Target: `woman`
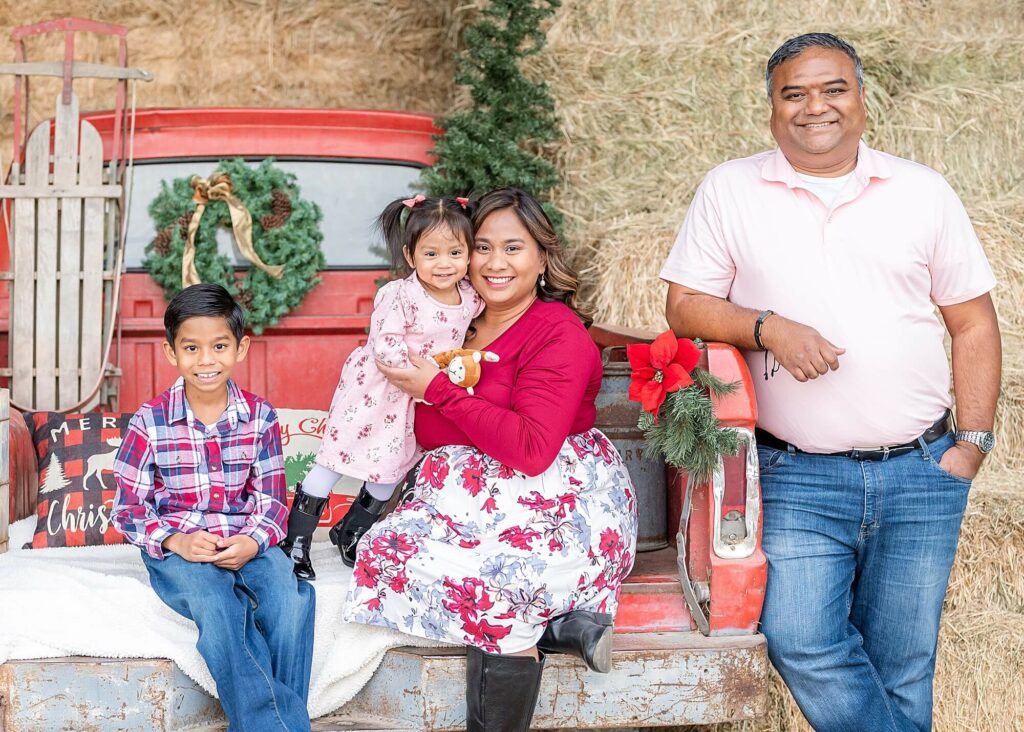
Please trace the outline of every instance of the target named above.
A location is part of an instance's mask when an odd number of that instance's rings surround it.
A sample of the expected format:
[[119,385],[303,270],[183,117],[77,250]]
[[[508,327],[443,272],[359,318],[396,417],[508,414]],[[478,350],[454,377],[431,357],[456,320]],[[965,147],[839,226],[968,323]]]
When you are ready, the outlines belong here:
[[380,368],[391,381],[418,400],[414,425],[418,442],[427,451],[408,499],[360,539],[345,619],[394,628],[430,639],[467,644],[467,726],[469,730],[527,730],[535,708],[546,651],[574,652],[599,672],[610,669],[612,626],[621,583],[632,568],[637,526],[634,488],[614,446],[593,426],[602,374],[601,359],[585,328],[591,322],[577,301],[578,279],[563,261],[557,236],[537,200],[516,189],[500,189],[483,196],[473,217],[475,241],[469,269],[472,283],[487,305],[467,335],[465,347],[495,352],[501,360],[485,364],[473,397],[429,362],[413,358],[413,369]]

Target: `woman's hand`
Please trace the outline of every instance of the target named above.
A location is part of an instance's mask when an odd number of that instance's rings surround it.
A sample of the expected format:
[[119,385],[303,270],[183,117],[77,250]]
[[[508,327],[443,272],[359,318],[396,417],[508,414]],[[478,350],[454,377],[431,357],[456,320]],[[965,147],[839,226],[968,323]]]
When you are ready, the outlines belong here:
[[427,388],[432,381],[441,371],[433,362],[410,353],[409,357],[411,366],[406,368],[395,368],[386,366],[379,361],[376,362],[377,367],[389,382],[413,398],[422,401]]

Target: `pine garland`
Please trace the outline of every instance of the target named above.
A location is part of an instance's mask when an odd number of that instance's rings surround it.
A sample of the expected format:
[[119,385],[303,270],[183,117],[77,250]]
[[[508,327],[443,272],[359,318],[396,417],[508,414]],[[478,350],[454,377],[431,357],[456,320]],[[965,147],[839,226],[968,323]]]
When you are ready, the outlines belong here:
[[658,423],[654,424],[652,414],[642,412],[639,428],[644,429],[647,442],[668,464],[682,468],[697,482],[709,480],[717,465],[719,455],[736,455],[739,445],[739,437],[733,430],[721,429],[708,393],[718,397],[728,395],[736,390],[737,384],[724,382],[702,368],[696,368],[691,373],[694,383],[669,395],[660,409]]
[[[275,167],[271,158],[267,158],[254,170],[242,159],[222,161],[216,170],[230,174],[235,194],[250,211],[253,221],[253,247],[264,263],[285,265],[283,275],[278,279],[253,266],[239,279],[230,260],[217,252],[216,236],[218,229],[231,226],[227,204],[221,201],[210,201],[200,222],[195,239],[196,247],[195,266],[203,282],[223,284],[246,310],[246,323],[257,335],[299,305],[310,290],[320,281],[316,274],[326,265],[322,251],[321,212],[316,204],[302,199],[294,175]],[[145,267],[170,300],[181,290],[182,257],[187,237],[187,226],[196,207],[189,176],[161,183],[161,190],[149,207],[158,234],[146,248]]]
[[[558,129],[554,99],[546,82],[527,79],[521,71],[521,60],[540,52],[547,41],[540,25],[561,5],[561,0],[493,0],[482,12],[482,20],[464,32],[465,49],[457,58],[456,83],[470,88],[472,107],[437,121],[444,134],[435,137],[436,145],[432,152],[438,159],[434,166],[424,169],[420,183],[431,196],[453,196],[483,193],[498,187],[511,186],[523,189],[541,199],[558,184],[557,168],[538,154],[540,146],[556,139]],[[542,204],[557,229],[561,227],[562,216],[548,200]]]

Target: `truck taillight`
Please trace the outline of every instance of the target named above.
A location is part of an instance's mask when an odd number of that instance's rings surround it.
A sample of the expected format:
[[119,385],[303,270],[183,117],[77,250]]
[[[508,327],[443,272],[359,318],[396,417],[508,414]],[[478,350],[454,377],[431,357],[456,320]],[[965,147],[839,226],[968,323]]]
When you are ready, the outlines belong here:
[[720,458],[711,481],[713,508],[713,550],[720,557],[726,559],[739,559],[751,556],[757,546],[758,524],[760,512],[760,490],[758,462],[754,436],[751,430],[743,428],[730,428],[738,434],[740,446],[737,455]]

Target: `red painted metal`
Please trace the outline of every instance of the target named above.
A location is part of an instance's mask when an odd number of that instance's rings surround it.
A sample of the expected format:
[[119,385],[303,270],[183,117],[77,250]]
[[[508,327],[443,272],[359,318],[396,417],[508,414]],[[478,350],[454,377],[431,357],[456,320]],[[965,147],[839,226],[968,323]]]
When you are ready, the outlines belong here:
[[9,507],[9,516],[12,521],[31,515],[35,509],[35,501],[38,485],[38,462],[32,439],[31,432],[22,414],[13,408],[10,411],[9,429],[9,484],[10,488]]
[[115,35],[125,37],[128,32],[127,27],[93,20],[75,17],[66,17],[48,21],[44,21],[14,28],[11,33],[11,39],[16,42],[21,41],[25,38],[46,33],[71,31],[86,32]]
[[[201,157],[276,156],[364,159],[430,164],[433,135],[439,132],[428,115],[385,111],[209,108],[205,109],[154,109],[138,111],[134,151],[136,160]],[[322,282],[308,295],[303,305],[256,339],[247,361],[238,366],[238,383],[285,407],[326,409],[346,355],[364,341],[377,280],[387,272],[378,271],[329,271],[321,273]],[[119,409],[133,410],[171,383],[177,374],[162,355],[162,318],[166,303],[162,291],[147,274],[129,273],[123,277],[121,299],[121,337],[115,345],[115,363],[122,368]],[[115,153],[118,123],[115,111],[83,115],[100,131],[106,160]],[[9,322],[8,282],[0,282],[0,365],[6,365]],[[0,271],[9,267],[9,252],[4,232],[0,229]]]
[[[710,482],[694,488],[687,541],[688,571],[692,580],[710,584],[710,635],[755,634],[763,602],[766,579],[767,563],[760,546],[760,520],[757,545],[752,556],[745,559],[721,559],[712,549],[714,507],[710,497]],[[696,627],[685,605],[679,586],[675,547],[687,477],[685,472],[668,469],[668,533],[673,546],[662,551],[638,555],[636,567],[624,584],[616,624],[617,632],[654,632],[681,627],[692,629]],[[738,382],[739,386],[730,396],[712,399],[721,426],[754,429],[757,415],[753,383],[744,359],[735,348],[721,343],[708,343],[701,364],[725,382]],[[741,456],[726,459],[726,501],[723,513],[731,509],[745,511],[746,484]],[[599,347],[650,341],[657,334],[596,323],[589,331]]]
[[[298,156],[400,161],[428,165],[434,160],[428,152],[433,146],[433,135],[440,133],[429,115],[411,113],[369,110],[204,108],[174,109],[140,109],[136,115],[134,154],[136,160],[170,158],[252,156]],[[109,159],[115,121],[112,111],[82,115],[99,130],[104,143],[104,155]]]
[[[66,17],[13,28],[11,35],[15,48],[15,62],[26,61],[24,39],[46,33],[63,32],[65,37],[65,47],[62,65],[63,71],[62,102],[65,106],[71,103],[75,32],[85,32],[118,37],[118,65],[127,68],[127,27],[76,17]],[[15,80],[14,109],[13,162],[22,163],[24,153],[24,140],[20,134],[23,124],[22,115],[24,111],[27,133],[28,95],[29,81],[27,76],[18,76]],[[126,80],[118,80],[116,102],[114,114],[115,129],[120,129],[126,94]],[[120,152],[123,148],[123,134],[114,136],[115,159],[119,159]]]
[[[711,635],[722,635],[756,632],[764,599],[767,571],[767,560],[761,548],[761,522],[759,519],[757,541],[754,553],[745,559],[722,559],[712,550],[708,552],[711,584],[710,619]],[[753,431],[756,425],[757,413],[753,382],[744,359],[735,348],[721,343],[708,343],[707,348],[709,371],[726,382],[736,382],[740,385],[734,393],[715,401],[716,414],[723,426],[744,428]],[[714,515],[712,502],[706,500],[703,512],[698,514],[696,505],[694,516],[707,516],[707,526],[711,528]]]
[[[373,281],[383,273],[372,271],[330,271],[319,274],[323,282],[312,290],[301,305],[273,327],[254,339],[247,358],[236,367],[235,378],[242,387],[265,396],[278,406],[296,409],[326,409],[330,404],[344,360],[353,348],[364,343],[376,287]],[[127,274],[123,280],[121,321],[122,331],[118,359],[124,372],[121,379],[119,409],[131,411],[172,383],[179,375],[163,354],[164,331],[162,318],[166,303],[162,289],[146,274]]]
[[614,627],[617,633],[656,632],[677,632],[694,630],[696,626],[684,601],[678,577],[675,548],[670,547],[662,550],[637,554],[633,571],[623,584]]

